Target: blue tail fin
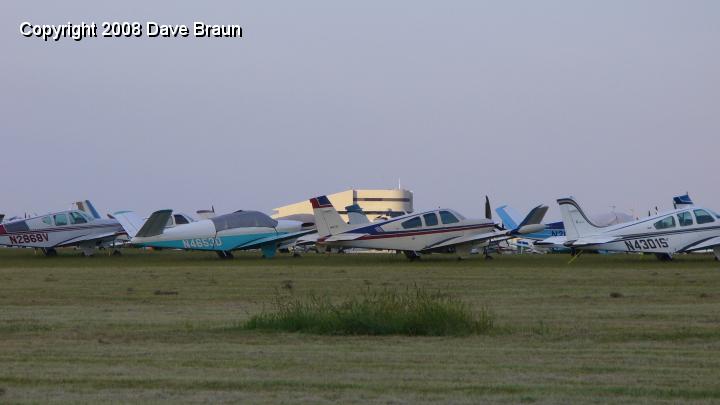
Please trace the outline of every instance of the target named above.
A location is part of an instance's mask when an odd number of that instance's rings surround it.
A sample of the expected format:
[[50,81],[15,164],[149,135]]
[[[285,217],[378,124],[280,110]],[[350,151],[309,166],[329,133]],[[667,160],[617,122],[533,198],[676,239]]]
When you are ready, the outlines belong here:
[[506,205],[504,205],[496,209],[496,212],[499,216],[502,222],[506,229],[513,229],[517,228],[521,218],[513,208]]

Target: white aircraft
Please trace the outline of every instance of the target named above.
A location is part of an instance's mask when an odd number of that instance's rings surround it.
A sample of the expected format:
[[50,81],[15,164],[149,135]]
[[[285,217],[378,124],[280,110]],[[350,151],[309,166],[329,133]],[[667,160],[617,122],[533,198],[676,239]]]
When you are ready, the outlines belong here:
[[[694,205],[686,194],[675,198],[675,209],[630,222],[604,227],[598,226],[591,221],[573,198],[563,198],[558,200],[566,233],[564,245],[571,248],[581,250],[593,250],[653,253],[661,260],[670,260],[674,254],[713,249],[716,259],[720,259],[720,215],[709,209]],[[557,243],[551,237],[541,243]]]
[[0,225],[0,245],[23,247],[39,248],[47,256],[56,256],[58,247],[78,246],[86,257],[93,254],[96,248],[114,246],[116,239],[125,233],[117,220],[96,218],[80,210],[67,210],[29,218],[12,220]]
[[318,243],[333,248],[356,248],[403,251],[410,260],[419,258],[421,254],[435,252],[452,253],[461,258],[469,255],[473,249],[487,246],[492,242],[509,238],[516,235],[541,231],[545,227],[540,224],[548,208],[542,205],[534,208],[516,229],[508,230],[502,229],[490,219],[467,219],[452,209],[439,209],[418,213],[408,214],[382,221],[355,225],[345,223],[325,195],[310,199],[318,232]]

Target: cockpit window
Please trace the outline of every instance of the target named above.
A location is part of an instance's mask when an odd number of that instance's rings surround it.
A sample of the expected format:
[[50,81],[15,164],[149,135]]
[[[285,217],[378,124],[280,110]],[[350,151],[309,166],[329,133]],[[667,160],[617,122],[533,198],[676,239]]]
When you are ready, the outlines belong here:
[[440,216],[443,224],[450,224],[459,222],[458,218],[450,212],[448,211],[440,211]]
[[415,217],[405,221],[401,224],[404,229],[417,228],[422,226],[422,223],[420,217]]
[[277,222],[265,214],[255,211],[239,211],[233,213],[217,216],[210,219],[214,224],[217,232],[224,230],[247,227],[262,227],[273,228],[277,226]]
[[688,211],[684,212],[682,212],[678,214],[677,215],[679,222],[680,226],[689,226],[693,225],[693,223],[692,214]]
[[676,225],[675,220],[673,216],[669,216],[669,217],[664,218],[654,224],[655,229],[661,230],[662,229],[674,228]]
[[58,214],[54,215],[54,221],[56,226],[63,226],[68,225],[68,222],[67,215],[64,213],[60,214]]
[[53,224],[52,217],[50,216],[46,216],[42,218],[42,222],[47,225],[52,226]]
[[706,211],[702,209],[697,209],[693,211],[695,215],[697,223],[698,224],[702,224],[714,222],[714,219],[712,215]]
[[426,226],[433,226],[438,225],[438,219],[436,214],[434,213],[423,214],[423,216]]
[[183,215],[179,214],[174,214],[175,223],[176,225],[187,224],[189,223],[188,219]]
[[86,218],[78,212],[72,211],[74,212],[70,212],[70,216],[72,224],[79,224],[86,223],[88,222]]

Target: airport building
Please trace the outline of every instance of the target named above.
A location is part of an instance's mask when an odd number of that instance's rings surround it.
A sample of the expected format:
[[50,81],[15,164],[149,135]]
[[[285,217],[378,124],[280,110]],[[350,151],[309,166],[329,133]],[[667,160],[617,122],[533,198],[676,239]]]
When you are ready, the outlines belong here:
[[[411,191],[402,189],[352,189],[326,196],[346,222],[348,220],[346,207],[355,204],[359,205],[366,215],[372,220],[378,217],[383,216],[392,217],[402,215],[413,211],[413,195]],[[313,210],[311,205],[308,200],[299,202],[274,209],[273,218],[284,218],[288,217],[297,218],[304,215],[313,215]]]

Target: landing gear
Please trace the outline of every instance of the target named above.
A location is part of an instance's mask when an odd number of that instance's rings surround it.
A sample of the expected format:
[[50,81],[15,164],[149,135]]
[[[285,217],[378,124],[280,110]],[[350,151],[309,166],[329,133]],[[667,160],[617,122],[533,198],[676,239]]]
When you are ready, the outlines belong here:
[[421,258],[420,254],[414,251],[406,251],[402,252],[404,253],[407,259],[411,261],[420,260]]
[[42,248],[41,250],[46,257],[53,257],[57,256],[57,251],[53,248]]
[[115,250],[112,252],[112,256],[121,256],[122,254],[123,253],[119,250]]
[[487,248],[485,248],[484,251],[484,256],[485,260],[492,260],[494,259],[489,253]]
[[233,254],[229,251],[216,251],[217,254],[219,258],[224,260],[228,259],[232,259],[234,258]]
[[673,259],[671,255],[666,253],[657,253],[655,254],[657,258],[657,259],[663,262],[665,262],[672,261]]

